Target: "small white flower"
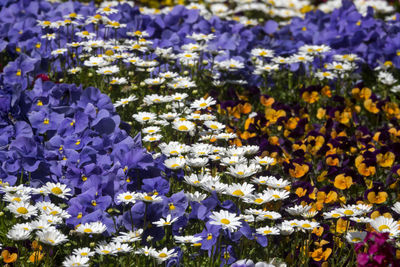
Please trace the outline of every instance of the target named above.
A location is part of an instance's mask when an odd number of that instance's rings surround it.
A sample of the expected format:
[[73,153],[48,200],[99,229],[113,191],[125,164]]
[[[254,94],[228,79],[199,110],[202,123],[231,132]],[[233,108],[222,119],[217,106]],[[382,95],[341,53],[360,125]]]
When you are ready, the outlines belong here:
[[38,232],[36,234],[40,242],[53,246],[57,246],[68,241],[67,236],[63,234],[58,230],[53,227],[47,229],[45,229]]
[[95,221],[97,222],[93,222],[82,224],[80,224],[76,229],[77,232],[87,234],[100,234],[106,231],[107,229],[106,225],[99,221]]
[[216,225],[220,225],[223,229],[227,229],[231,232],[233,232],[237,230],[242,224],[240,220],[240,217],[233,213],[231,213],[226,210],[222,210],[218,212],[214,211],[213,210],[212,215],[209,216],[210,220],[210,224]]
[[130,103],[131,102],[132,102],[137,100],[137,97],[133,95],[132,95],[127,98],[123,98],[115,102],[114,107],[124,106]]
[[14,202],[10,204],[6,207],[17,217],[21,217],[25,219],[29,219],[31,217],[36,215],[37,213],[37,209],[36,207],[24,202]]
[[63,262],[63,266],[66,267],[73,267],[77,266],[84,267],[89,267],[89,257],[87,257],[79,255],[69,255]]
[[159,220],[155,222],[152,223],[158,227],[170,226],[173,223],[178,220],[177,216],[176,218],[172,218],[171,214],[168,214],[166,218],[162,218]]

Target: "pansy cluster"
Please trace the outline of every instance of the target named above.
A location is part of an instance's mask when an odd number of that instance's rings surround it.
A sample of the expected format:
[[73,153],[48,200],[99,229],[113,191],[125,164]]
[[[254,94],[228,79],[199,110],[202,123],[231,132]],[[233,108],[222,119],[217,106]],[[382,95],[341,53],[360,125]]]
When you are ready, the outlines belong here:
[[[327,2],[314,10],[309,1],[208,1],[158,9],[137,6],[129,2],[104,2],[99,5],[75,2],[15,1],[0,2],[0,44],[2,71],[0,75],[0,218],[1,261],[8,264],[55,266],[156,266],[284,266],[375,265],[396,266],[399,257],[400,219],[400,158],[399,57],[397,41],[400,24],[392,6],[383,1]],[[390,16],[383,20],[377,17],[374,10]]]

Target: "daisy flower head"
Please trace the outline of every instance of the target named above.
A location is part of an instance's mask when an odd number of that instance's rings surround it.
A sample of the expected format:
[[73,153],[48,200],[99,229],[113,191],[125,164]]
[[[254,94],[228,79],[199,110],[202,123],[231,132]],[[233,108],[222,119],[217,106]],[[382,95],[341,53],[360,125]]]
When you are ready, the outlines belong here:
[[136,252],[135,250],[135,254],[140,254],[146,256],[150,256],[154,253],[156,253],[156,250],[154,248],[146,246],[139,248]]
[[40,242],[53,246],[57,246],[64,243],[68,241],[68,240],[67,236],[63,234],[58,230],[53,227],[50,227],[50,228],[37,232],[36,235],[38,238]]
[[162,198],[155,194],[143,193],[138,195],[139,199],[145,202],[149,203],[153,203],[162,202],[163,200]]
[[162,218],[159,220],[155,222],[152,223],[158,227],[162,227],[169,226],[173,223],[178,220],[178,217],[174,218],[172,218],[171,214],[168,214],[166,218]]
[[218,140],[223,140],[228,141],[228,140],[236,138],[238,136],[234,133],[220,133],[218,134],[214,137]]
[[302,214],[311,210],[311,206],[305,205],[297,205],[293,206],[285,208],[285,211],[289,213],[290,215],[295,216],[300,216]]
[[267,166],[273,163],[274,162],[274,158],[268,157],[269,156],[261,157],[256,156],[254,159],[255,162],[263,166]]
[[197,191],[196,191],[193,193],[187,192],[186,195],[189,201],[192,201],[200,203],[202,201],[207,198],[207,195],[199,192]]
[[298,220],[297,223],[298,223],[297,227],[300,229],[309,230],[313,230],[314,228],[319,226],[320,224],[317,222],[306,220]]
[[186,162],[185,158],[181,157],[172,157],[170,158],[169,158],[164,161],[164,165],[168,168],[174,170],[182,169],[185,166]]
[[332,80],[338,77],[337,76],[335,73],[328,71],[320,71],[315,74],[318,79],[322,81],[322,80],[326,79],[327,80]]
[[353,221],[357,223],[369,223],[374,219],[372,219],[368,217],[352,217],[348,218],[352,221]]
[[100,67],[104,66],[108,64],[104,59],[103,57],[93,57],[93,56],[86,60],[84,61],[84,65],[88,67]]
[[174,112],[167,112],[169,113],[164,113],[158,116],[162,119],[169,121],[173,120],[178,117],[178,113]]
[[136,230],[135,230],[127,232],[121,232],[119,236],[113,238],[113,242],[128,243],[136,242],[141,240],[141,236],[143,232],[143,229],[138,229]]
[[96,73],[103,75],[111,75],[119,72],[119,67],[114,65],[110,66],[102,67],[97,70],[96,69]]
[[345,215],[337,209],[335,209],[333,210],[328,212],[324,212],[323,215],[324,219],[337,219],[343,217],[345,217]]
[[105,243],[101,243],[95,248],[95,252],[100,255],[113,255],[117,254],[117,252],[114,247],[114,244],[112,243],[109,244]]
[[154,86],[163,84],[165,81],[165,79],[161,77],[156,77],[158,78],[148,78],[144,80],[144,83],[151,86]]
[[192,33],[192,35],[188,36],[187,37],[187,38],[192,39],[196,41],[201,42],[201,41],[206,42],[211,40],[215,38],[215,35],[211,33],[211,34],[196,33]]
[[313,61],[315,59],[311,56],[306,54],[295,54],[297,55],[293,55],[290,59],[290,62],[293,63],[308,63]]
[[11,228],[7,233],[7,238],[15,241],[26,240],[31,238],[30,233],[31,235],[31,231],[29,229],[27,230],[26,230],[23,228]]
[[23,185],[22,184],[17,186],[9,186],[8,184],[4,183],[0,186],[0,192],[6,193],[23,195],[28,194],[28,195],[35,189],[28,187],[26,187]]
[[253,185],[245,182],[245,183],[242,184],[236,183],[233,184],[228,186],[227,190],[226,188],[226,193],[232,196],[241,198],[245,198],[251,194],[255,189]]
[[292,226],[286,223],[283,223],[279,225],[278,228],[280,230],[280,234],[283,235],[287,236],[292,234],[294,232],[295,228]]
[[118,10],[114,8],[113,8],[109,5],[107,5],[107,6],[99,8],[96,12],[100,14],[107,15],[115,14],[118,13]]
[[78,233],[87,234],[101,234],[107,230],[107,229],[106,225],[99,221],[94,221],[96,222],[93,222],[81,224],[76,228],[76,230]]
[[276,220],[282,218],[281,214],[277,213],[279,212],[269,211],[264,211],[259,215],[257,216],[256,221],[272,220]]
[[43,39],[52,40],[56,39],[56,33],[48,33],[42,36],[40,37]]
[[11,203],[16,202],[29,202],[31,197],[31,196],[27,194],[23,194],[15,193],[17,194],[5,193],[3,197],[3,201]]
[[66,186],[65,184],[57,183],[47,182],[44,188],[46,189],[48,193],[56,196],[65,199],[73,194],[69,193],[71,192],[71,189]]
[[207,157],[186,157],[185,159],[188,166],[196,168],[200,168],[206,166],[209,160]]
[[244,164],[236,164],[238,165],[230,166],[228,167],[227,174],[228,174],[236,178],[240,178],[241,179],[249,177],[255,174],[260,171],[260,167],[259,165],[251,164],[250,165]]
[[127,35],[129,36],[141,38],[148,37],[149,35],[149,33],[145,31],[135,30],[137,31],[128,32]]
[[383,216],[379,216],[369,223],[377,232],[383,233],[388,232],[391,238],[399,236],[400,232],[398,221],[396,221],[392,218],[387,218]]
[[92,39],[96,37],[96,34],[85,30],[86,31],[76,32],[75,35],[84,39]]
[[70,255],[62,263],[64,267],[71,267],[76,266],[85,267],[89,267],[89,257],[78,255]]
[[226,60],[218,62],[215,63],[218,69],[219,68],[220,70],[229,71],[234,71],[245,68],[244,67],[244,63],[241,62],[237,60],[233,59],[230,59]]
[[136,193],[127,191],[128,192],[121,193],[117,195],[117,201],[115,202],[119,203],[130,204],[134,204],[136,201],[136,197],[137,197]]
[[207,156],[211,154],[212,154],[213,146],[209,144],[197,143],[194,143],[190,149],[190,154],[196,156]]
[[68,50],[65,48],[58,48],[60,49],[53,50],[51,53],[51,55],[56,56],[61,55],[67,52]]
[[349,243],[353,243],[353,244],[361,242],[363,242],[363,241],[367,235],[367,232],[363,231],[362,232],[356,231],[351,231],[347,233],[345,238]]
[[221,165],[229,166],[233,166],[239,164],[247,164],[247,162],[248,162],[246,157],[238,156],[232,156],[228,157],[225,157],[221,159]]
[[149,134],[151,135],[146,135],[141,139],[145,142],[155,142],[160,141],[163,136],[160,134]]
[[209,216],[210,220],[210,224],[216,225],[220,225],[223,229],[227,229],[231,232],[237,231],[236,230],[240,227],[241,227],[242,223],[239,216],[226,210],[222,210],[218,212],[216,211],[212,212],[212,215]]
[[254,71],[254,74],[258,75],[262,75],[264,73],[268,73],[279,70],[279,65],[277,64],[265,64],[263,65],[257,65]]
[[360,60],[359,56],[355,54],[345,54],[341,55],[334,55],[334,60],[344,62],[352,62]]
[[188,235],[190,236],[174,236],[175,242],[178,243],[194,244],[199,242],[203,239],[200,237],[196,237],[192,235]]
[[181,46],[181,49],[185,51],[192,52],[196,52],[203,51],[206,47],[204,45],[200,45],[196,43],[187,43],[189,44],[185,44]]
[[257,57],[272,58],[274,55],[274,51],[269,49],[257,48],[255,48],[251,50],[251,55]]
[[18,223],[14,225],[13,225],[11,229],[12,230],[20,230],[31,231],[36,229],[33,227],[32,227],[31,223]]
[[400,202],[397,202],[393,205],[392,210],[394,211],[399,214],[400,214]]
[[191,105],[191,107],[192,109],[201,110],[205,109],[211,106],[216,104],[216,100],[215,100],[211,97],[207,97],[206,99],[202,98],[194,101]]
[[33,206],[26,202],[14,202],[12,203],[11,203],[7,206],[8,210],[14,214],[17,218],[20,217],[21,217],[24,219],[28,219],[33,216],[36,216],[37,214],[37,208],[34,206]]
[[159,264],[169,259],[177,256],[177,253],[175,253],[175,249],[168,250],[167,248],[163,248],[163,249],[159,251],[153,250],[150,255],[157,260]]
[[126,243],[116,242],[112,242],[114,243],[111,243],[113,247],[114,250],[118,253],[128,253],[132,251],[133,251],[133,247]]
[[188,94],[184,93],[176,93],[172,95],[171,94],[170,99],[173,101],[182,101],[188,97]]
[[244,202],[251,204],[260,205],[261,205],[268,202],[272,201],[272,197],[270,195],[262,193],[255,193],[257,194],[249,195],[245,198],[244,197]]
[[282,179],[278,179],[272,176],[269,177],[271,178],[266,181],[266,185],[273,188],[280,189],[284,188],[290,185],[291,184],[290,181]]
[[260,228],[256,229],[256,231],[257,233],[265,236],[270,235],[278,235],[280,234],[280,230],[276,227],[272,227],[267,226]]
[[205,121],[203,124],[208,128],[212,130],[213,131],[223,131],[221,130],[225,129],[225,125],[219,122],[215,121]]
[[302,53],[312,55],[316,55],[324,53],[331,51],[331,49],[329,46],[325,45],[303,45],[303,46],[299,48],[299,52]]
[[113,77],[111,78],[109,83],[112,85],[120,85],[127,84],[128,82],[126,78],[122,77]]
[[290,193],[289,192],[285,190],[271,189],[266,189],[268,190],[264,191],[265,193],[270,195],[274,201],[284,200],[284,199],[288,198]]
[[172,125],[174,129],[179,131],[180,132],[193,132],[195,128],[195,124],[193,122],[189,121],[186,121],[177,120],[173,121]]
[[309,212],[305,212],[301,214],[302,217],[306,219],[309,219],[315,217],[318,213],[318,211],[307,211]]
[[154,121],[156,119],[156,115],[154,113],[146,112],[140,112],[131,116],[137,121],[142,124],[148,123]]
[[344,62],[339,62],[333,61],[335,62],[329,63],[326,66],[326,68],[329,70],[335,71],[337,73],[342,73],[350,71],[353,68],[351,64]]
[[127,98],[123,98],[117,101],[116,102],[114,105],[115,109],[117,107],[123,106],[122,107],[130,103],[131,102],[136,101],[137,99],[137,97],[133,95],[132,95]]
[[159,146],[163,154],[169,157],[170,156],[179,156],[186,153],[190,150],[190,146],[180,143],[176,141],[171,141],[168,143],[161,143]]
[[71,68],[67,70],[68,73],[73,75],[78,73],[82,71],[82,68],[78,67],[73,67],[75,68]]
[[149,105],[162,103],[169,102],[171,100],[170,96],[165,96],[156,94],[152,94],[150,95],[146,95],[143,100],[144,104]]

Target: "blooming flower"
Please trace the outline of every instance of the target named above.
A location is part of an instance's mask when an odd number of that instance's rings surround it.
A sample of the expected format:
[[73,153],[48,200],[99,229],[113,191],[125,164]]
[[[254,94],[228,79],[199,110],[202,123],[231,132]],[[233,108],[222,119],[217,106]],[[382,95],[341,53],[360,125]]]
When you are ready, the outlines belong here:
[[209,216],[210,220],[210,224],[216,225],[220,225],[223,229],[227,229],[231,232],[233,232],[237,230],[242,224],[241,220],[240,222],[240,217],[236,216],[236,214],[231,213],[225,210],[222,210],[218,212],[215,211],[211,213],[213,214]]

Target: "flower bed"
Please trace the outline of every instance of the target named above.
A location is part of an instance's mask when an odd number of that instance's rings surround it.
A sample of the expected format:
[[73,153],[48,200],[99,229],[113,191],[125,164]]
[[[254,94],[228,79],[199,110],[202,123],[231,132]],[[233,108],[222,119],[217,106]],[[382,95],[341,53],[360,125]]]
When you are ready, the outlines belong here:
[[99,5],[76,2],[54,3],[39,1],[3,1],[0,5],[0,47],[2,71],[0,75],[0,238],[3,263],[19,266],[322,266],[397,266],[400,256],[400,204],[399,179],[400,175],[399,42],[400,22],[394,8],[379,0],[374,11],[368,2],[330,2],[314,6],[308,3],[285,1],[214,3],[179,5],[157,9],[125,3],[104,2]]

